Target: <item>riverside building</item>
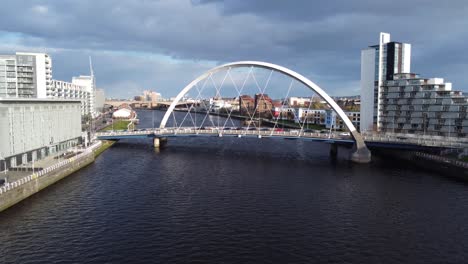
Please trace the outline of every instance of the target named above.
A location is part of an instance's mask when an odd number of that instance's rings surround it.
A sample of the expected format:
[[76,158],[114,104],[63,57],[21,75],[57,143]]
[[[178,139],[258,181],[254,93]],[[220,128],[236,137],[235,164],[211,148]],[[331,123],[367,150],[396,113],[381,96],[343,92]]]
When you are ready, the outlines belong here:
[[28,53],[18,52],[14,55],[0,55],[0,98],[23,98],[54,99],[75,99],[80,100],[82,115],[89,115],[96,116],[94,99],[95,99],[94,75],[74,77],[71,83],[52,79],[52,60],[48,54],[42,53]]
[[381,102],[380,92],[382,84],[385,80],[391,80],[394,74],[401,73],[406,73],[410,72],[411,54],[411,45],[404,43],[390,41],[390,34],[384,33],[380,33],[380,38],[378,46],[377,44],[361,51],[361,90],[360,127],[362,131],[366,131],[379,130],[380,118],[379,113],[382,101]]
[[468,98],[462,92],[452,90],[452,84],[440,78],[421,78],[418,74],[410,73],[411,45],[394,42],[390,42],[390,34],[380,33],[380,44],[361,51],[361,131],[371,131],[428,135],[455,137],[466,137],[468,133]]
[[76,145],[80,143],[82,134],[81,127],[81,116],[80,101],[76,100],[52,99],[8,98],[0,98],[0,171],[41,159],[47,156]]
[[380,131],[384,132],[407,133],[420,133],[427,135],[466,137],[468,134],[468,98],[459,91],[452,91],[452,87],[451,83],[447,83],[441,78],[422,78],[418,75],[413,73],[402,73],[393,75],[393,80],[387,80],[382,83],[380,94],[381,93],[382,106],[379,115],[379,123]]

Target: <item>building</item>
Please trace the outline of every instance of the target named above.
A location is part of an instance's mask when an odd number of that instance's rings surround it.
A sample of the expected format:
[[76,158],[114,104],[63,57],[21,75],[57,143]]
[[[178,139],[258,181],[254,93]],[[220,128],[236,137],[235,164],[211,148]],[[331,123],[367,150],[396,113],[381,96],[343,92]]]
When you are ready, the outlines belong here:
[[50,99],[8,98],[0,98],[0,171],[9,168],[18,166],[32,161],[41,159],[47,156],[80,143],[82,134],[81,125],[81,116],[80,101],[76,100]]
[[413,73],[394,74],[393,80],[387,80],[383,82],[381,89],[381,94],[382,106],[379,115],[379,123],[380,131],[384,132],[403,133],[419,133],[427,135],[466,137],[468,134],[468,97],[464,96],[462,92],[452,90],[452,84],[444,81],[442,78],[422,78],[418,75]]
[[308,107],[312,101],[310,97],[290,97],[286,100],[288,100],[289,106],[294,107]]
[[156,102],[160,101],[161,99],[161,94],[153,91],[148,91],[150,90],[143,92],[143,101]]
[[72,83],[52,79],[52,59],[47,53],[28,53],[18,52],[14,55],[0,55],[0,98],[33,98],[44,99],[48,98],[69,99],[76,99],[80,100],[82,104],[81,109],[83,115],[89,115],[96,116],[94,97],[94,75],[74,77]]
[[272,115],[273,105],[273,100],[266,94],[255,94],[255,103],[254,107],[256,111],[257,114],[268,114]]
[[87,93],[89,105],[89,112],[86,114],[90,114],[93,118],[97,116],[97,112],[95,110],[96,106],[95,105],[95,78],[93,74],[89,75],[81,75],[77,77],[73,77],[72,79],[72,83],[79,86],[83,87],[84,91]]
[[[330,129],[347,130],[347,128],[343,120],[337,115],[335,111],[331,110],[325,110],[325,122],[324,124],[326,128]],[[360,128],[360,112],[354,111],[345,111],[346,116],[350,119],[354,126],[359,130]]]
[[466,137],[468,133],[468,99],[461,91],[452,91],[452,84],[440,78],[422,78],[418,75],[410,72],[410,45],[390,41],[390,34],[381,33],[379,45],[362,51],[361,58],[361,131],[372,131],[399,133],[412,133],[426,135]]
[[254,112],[255,106],[255,99],[248,95],[241,95],[239,98],[239,111],[241,115],[247,115],[251,116]]
[[91,99],[89,93],[86,88],[86,87],[79,85],[67,82],[56,80],[52,80],[51,87],[47,91],[47,98],[54,99],[52,98],[75,99],[81,101],[81,115],[87,115],[91,113],[90,102]]
[[94,103],[95,109],[93,110],[97,113],[102,113],[104,109],[105,101],[105,91],[102,89],[97,89],[94,91],[95,105]]
[[204,99],[200,101],[199,105],[200,106],[196,108],[198,112],[199,111],[207,111],[214,112],[218,113],[223,111],[228,112],[234,111],[233,110],[233,103],[238,102],[238,98],[210,98],[208,99]]
[[299,108],[297,112],[299,118],[296,122],[298,121],[302,123],[314,124],[319,125],[324,125],[327,114],[327,110],[321,109],[313,109]]
[[360,126],[362,131],[379,130],[379,113],[381,104],[380,91],[383,82],[392,79],[394,74],[401,73],[409,73],[411,60],[411,45],[404,43],[390,41],[390,34],[384,33],[380,33],[380,38],[378,46],[377,44],[361,51],[361,106],[360,110],[361,118]]
[[47,98],[46,92],[49,87],[50,89],[52,78],[52,61],[48,54],[42,53],[27,53],[17,52],[16,55],[0,55],[0,98]]

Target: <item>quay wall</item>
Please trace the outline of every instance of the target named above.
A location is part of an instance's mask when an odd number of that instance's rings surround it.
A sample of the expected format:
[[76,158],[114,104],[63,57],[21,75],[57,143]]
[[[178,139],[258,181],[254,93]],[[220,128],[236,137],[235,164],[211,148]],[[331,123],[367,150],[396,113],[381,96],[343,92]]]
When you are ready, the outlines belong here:
[[0,212],[31,196],[36,193],[88,165],[95,161],[95,151],[101,147],[101,141],[91,147],[85,150],[81,153],[75,156],[55,164],[40,171],[0,187]]
[[459,161],[427,153],[412,151],[399,150],[381,149],[373,149],[372,153],[385,159],[393,159],[404,162],[412,166],[415,166],[423,170],[434,172],[446,177],[456,178],[464,181],[468,181],[468,162]]

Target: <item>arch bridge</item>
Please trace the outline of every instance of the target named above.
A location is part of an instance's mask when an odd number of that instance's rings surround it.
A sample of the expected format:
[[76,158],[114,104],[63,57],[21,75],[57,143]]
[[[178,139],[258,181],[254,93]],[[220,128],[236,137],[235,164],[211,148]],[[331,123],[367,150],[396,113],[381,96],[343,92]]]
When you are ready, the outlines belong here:
[[[331,139],[310,131],[301,126],[298,130],[284,131],[276,129],[279,120],[273,118],[273,128],[264,130],[260,129],[250,130],[250,128],[245,129],[226,127],[227,121],[220,127],[206,129],[205,127],[199,127],[194,123],[194,127],[166,127],[167,124],[176,107],[181,104],[184,97],[202,81],[211,78],[213,74],[222,71],[227,71],[227,77],[232,69],[245,67],[250,68],[249,75],[253,67],[266,69],[271,71],[270,76],[272,72],[277,72],[303,84],[324,100],[336,113],[341,119],[348,130],[349,130],[351,139],[346,139],[336,138],[333,140],[342,140],[351,142],[355,145],[351,156],[351,160],[358,163],[366,163],[371,161],[371,154],[366,145],[361,135],[357,130],[349,118],[333,99],[319,86],[304,76],[290,69],[271,63],[256,61],[240,61],[222,65],[209,70],[185,86],[173,101],[167,110],[160,124],[159,129],[130,132],[129,131],[121,132],[121,138],[126,138],[134,136],[150,136],[155,138],[155,145],[159,146],[161,138],[174,135],[197,136],[203,136],[210,135],[218,136],[228,135],[241,137],[251,135],[259,138],[266,137],[278,137],[306,139],[327,140]],[[109,133],[98,133],[97,137],[101,139],[119,139],[119,137],[112,137]],[[184,121],[191,112],[195,112],[191,105],[184,119]],[[250,121],[258,121],[259,118],[249,115]],[[227,113],[227,118],[233,117],[231,111]],[[239,89],[235,87],[241,97]],[[206,115],[210,115],[209,110]],[[259,92],[263,92],[261,88]]]

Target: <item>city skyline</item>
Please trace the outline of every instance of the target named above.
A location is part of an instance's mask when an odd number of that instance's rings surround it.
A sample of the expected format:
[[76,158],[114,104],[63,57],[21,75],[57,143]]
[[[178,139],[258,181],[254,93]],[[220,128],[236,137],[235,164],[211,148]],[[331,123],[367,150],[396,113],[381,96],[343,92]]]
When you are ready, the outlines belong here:
[[[256,1],[247,4],[234,1],[200,1],[134,2],[102,1],[93,4],[87,1],[73,2],[37,1],[32,7],[26,0],[3,4],[2,19],[0,53],[9,53],[20,51],[48,52],[55,62],[54,77],[65,81],[76,75],[88,73],[88,56],[92,56],[96,75],[97,87],[103,87],[109,97],[129,98],[148,89],[154,90],[166,97],[174,96],[180,89],[197,76],[216,65],[226,62],[249,59],[273,62],[293,69],[314,81],[332,95],[359,95],[360,50],[368,45],[379,32],[389,32],[398,40],[412,44],[414,50],[412,71],[425,76],[441,77],[452,83],[457,90],[468,91],[468,77],[463,76],[468,68],[463,45],[468,34],[461,29],[467,23],[461,14],[467,10],[468,4],[461,1],[456,1],[447,6],[434,1],[426,2],[422,5],[412,5],[406,2],[389,4],[356,2],[351,4],[340,1],[324,4],[314,4],[304,1],[297,5]],[[20,18],[7,10],[21,9],[26,19]],[[119,22],[113,17],[120,17]]]

